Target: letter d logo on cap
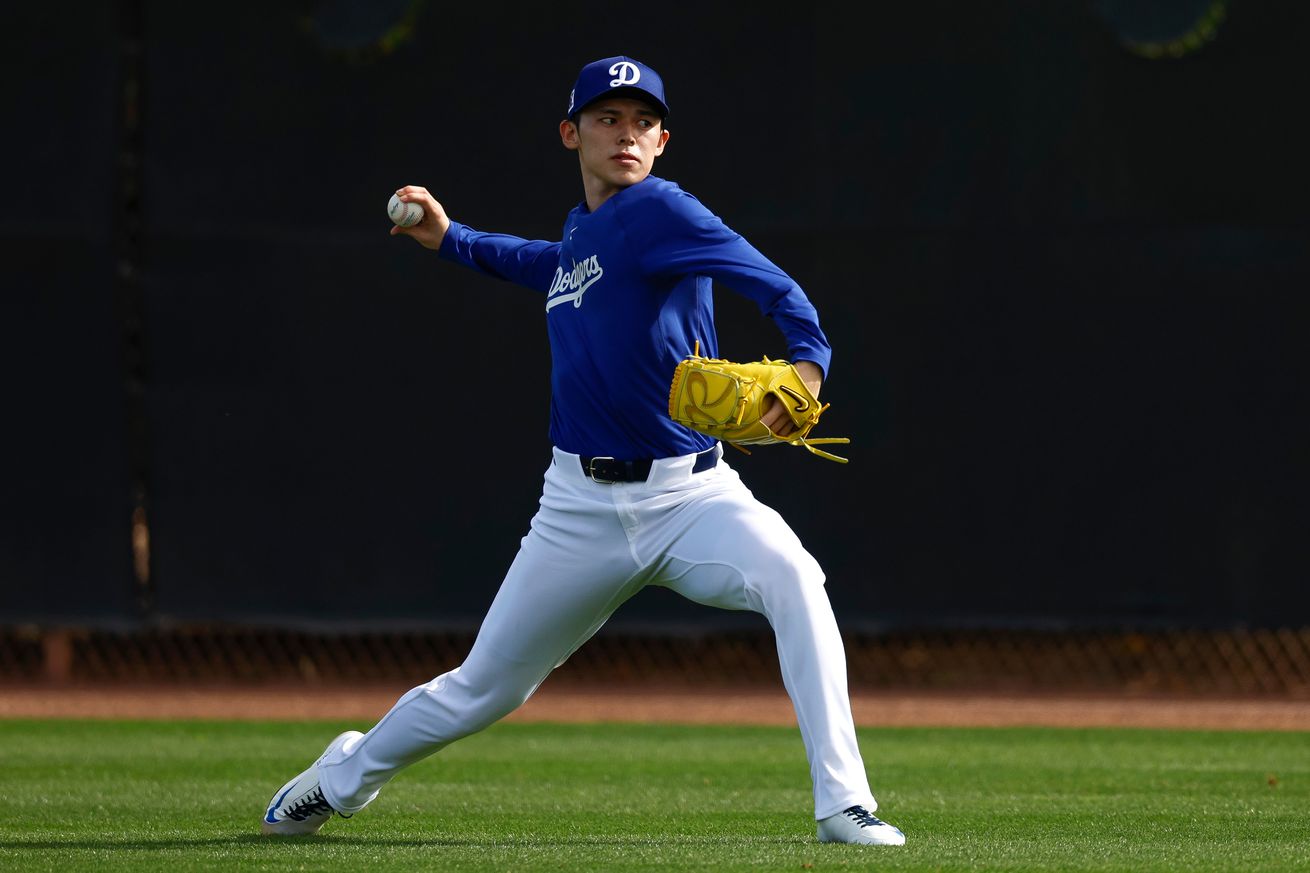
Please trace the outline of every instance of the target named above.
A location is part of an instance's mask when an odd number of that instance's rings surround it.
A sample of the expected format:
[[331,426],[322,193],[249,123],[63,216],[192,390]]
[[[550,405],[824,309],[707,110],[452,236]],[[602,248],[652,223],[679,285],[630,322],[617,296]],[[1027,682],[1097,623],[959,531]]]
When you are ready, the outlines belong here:
[[610,81],[610,88],[635,85],[641,79],[641,73],[636,65],[627,61],[621,61],[610,67],[608,72],[615,78]]

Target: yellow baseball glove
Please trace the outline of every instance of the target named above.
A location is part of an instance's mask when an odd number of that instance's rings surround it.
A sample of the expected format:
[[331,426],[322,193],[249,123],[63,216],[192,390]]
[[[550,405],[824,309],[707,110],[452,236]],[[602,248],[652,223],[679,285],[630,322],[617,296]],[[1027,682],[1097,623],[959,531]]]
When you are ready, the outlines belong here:
[[[830,404],[820,405],[792,364],[786,361],[763,358],[760,362],[738,363],[691,354],[677,365],[672,380],[668,412],[672,419],[692,429],[720,439],[749,454],[743,446],[783,443],[802,446],[815,455],[841,463],[849,460],[815,448],[815,444],[843,444],[851,442],[848,438],[809,438],[809,434]],[[760,420],[770,395],[783,406],[796,428],[792,434],[781,438]]]

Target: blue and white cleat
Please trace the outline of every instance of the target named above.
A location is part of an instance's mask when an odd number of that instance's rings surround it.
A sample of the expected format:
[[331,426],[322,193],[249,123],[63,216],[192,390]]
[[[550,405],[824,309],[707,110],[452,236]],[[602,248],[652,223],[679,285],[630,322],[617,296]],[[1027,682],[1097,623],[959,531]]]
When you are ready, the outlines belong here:
[[310,767],[283,786],[271,799],[261,824],[262,834],[295,835],[316,833],[335,812],[325,798],[321,788],[318,773],[319,764],[332,752],[339,748],[346,742],[363,734],[358,731],[346,731],[336,737],[318,759]]
[[897,828],[877,818],[863,806],[857,805],[848,808],[840,813],[818,821],[817,834],[820,842],[829,843],[838,843],[899,846],[905,844],[905,835]]

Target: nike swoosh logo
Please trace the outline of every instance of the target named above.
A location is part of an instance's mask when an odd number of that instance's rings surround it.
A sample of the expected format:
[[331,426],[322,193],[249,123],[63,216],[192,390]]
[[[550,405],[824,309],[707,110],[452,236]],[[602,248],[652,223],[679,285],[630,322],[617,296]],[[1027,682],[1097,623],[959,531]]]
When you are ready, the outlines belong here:
[[266,815],[265,821],[269,823],[278,823],[274,815],[276,809],[280,806],[282,802],[294,787],[292,784],[279,798],[278,797],[270,807]]
[[795,400],[797,404],[794,408],[797,413],[806,411],[809,407],[809,401],[793,389],[785,386],[779,386],[778,390]]

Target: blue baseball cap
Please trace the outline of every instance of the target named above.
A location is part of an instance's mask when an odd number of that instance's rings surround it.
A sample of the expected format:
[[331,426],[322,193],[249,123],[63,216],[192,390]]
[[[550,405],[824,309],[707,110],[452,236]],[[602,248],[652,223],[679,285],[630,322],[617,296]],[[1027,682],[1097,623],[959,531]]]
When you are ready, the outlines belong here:
[[656,71],[642,63],[626,56],[616,56],[591,62],[582,68],[571,92],[566,117],[571,118],[589,103],[609,94],[619,94],[643,98],[652,103],[660,110],[662,117],[669,115],[662,80]]

